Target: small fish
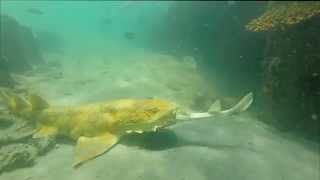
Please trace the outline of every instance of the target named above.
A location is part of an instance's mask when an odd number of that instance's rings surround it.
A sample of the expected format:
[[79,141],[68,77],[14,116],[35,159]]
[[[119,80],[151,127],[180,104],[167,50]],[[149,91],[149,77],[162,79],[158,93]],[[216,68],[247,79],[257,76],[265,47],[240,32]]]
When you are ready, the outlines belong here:
[[43,11],[39,10],[41,9],[34,8],[31,8],[27,9],[27,12],[35,15],[43,15],[44,14]]
[[130,40],[134,39],[136,35],[134,34],[136,33],[130,32],[125,32],[124,35],[125,38],[129,40]]

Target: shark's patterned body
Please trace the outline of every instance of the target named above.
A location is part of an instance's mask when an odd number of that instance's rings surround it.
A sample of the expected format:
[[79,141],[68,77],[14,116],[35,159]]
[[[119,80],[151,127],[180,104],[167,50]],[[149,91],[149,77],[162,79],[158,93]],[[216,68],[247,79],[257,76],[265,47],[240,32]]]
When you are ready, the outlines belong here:
[[51,107],[43,100],[39,97],[34,95],[29,97],[29,101],[26,101],[16,96],[8,95],[2,92],[2,96],[6,98],[11,109],[14,113],[28,119],[35,121],[39,129],[35,135],[34,133],[34,138],[45,137],[49,137],[59,135],[66,136],[77,141],[75,152],[74,167],[101,154],[109,150],[114,145],[115,145],[124,134],[149,132],[152,131],[156,132],[158,129],[167,127],[181,120],[185,120],[205,117],[209,117],[215,114],[230,114],[243,111],[249,107],[253,100],[251,92],[247,95],[235,106],[229,110],[221,111],[219,101],[213,104],[209,112],[201,113],[191,113],[183,115],[179,114],[178,108],[175,103],[169,101],[158,99],[125,99],[66,108]]

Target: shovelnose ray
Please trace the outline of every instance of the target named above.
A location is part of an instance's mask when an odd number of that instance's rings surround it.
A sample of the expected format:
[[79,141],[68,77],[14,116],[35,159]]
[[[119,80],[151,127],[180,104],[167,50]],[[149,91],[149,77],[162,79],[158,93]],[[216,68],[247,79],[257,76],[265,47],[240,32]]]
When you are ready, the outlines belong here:
[[175,103],[166,100],[156,99],[124,99],[65,108],[48,106],[50,105],[40,97],[36,95],[30,95],[27,100],[8,92],[2,91],[0,96],[6,101],[11,112],[35,123],[39,130],[34,134],[33,138],[48,137],[53,137],[59,135],[65,136],[73,139],[77,141],[75,149],[75,153],[73,165],[75,167],[104,153],[112,148],[119,140],[123,135],[132,133],[155,132],[162,128],[167,127],[181,121],[210,117],[217,115],[229,115],[244,111],[253,103],[253,94],[250,92],[245,96],[232,108],[225,110],[221,110],[220,100],[216,101],[210,108],[208,112],[198,113],[190,113],[182,112]]

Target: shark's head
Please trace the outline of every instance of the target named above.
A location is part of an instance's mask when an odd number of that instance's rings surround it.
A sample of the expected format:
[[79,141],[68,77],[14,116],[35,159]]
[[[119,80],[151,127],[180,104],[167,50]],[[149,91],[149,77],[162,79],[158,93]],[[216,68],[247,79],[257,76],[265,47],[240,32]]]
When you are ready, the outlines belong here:
[[168,101],[156,99],[148,99],[139,102],[135,104],[132,111],[124,111],[125,115],[122,115],[126,118],[121,118],[119,122],[119,128],[124,134],[131,133],[154,132],[159,129],[167,127],[176,123],[176,114],[178,109],[176,104]]

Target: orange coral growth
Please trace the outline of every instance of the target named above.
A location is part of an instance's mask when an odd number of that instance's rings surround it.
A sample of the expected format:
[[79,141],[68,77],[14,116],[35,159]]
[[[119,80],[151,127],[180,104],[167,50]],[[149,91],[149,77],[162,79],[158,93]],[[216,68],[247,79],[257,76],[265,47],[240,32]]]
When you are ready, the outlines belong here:
[[320,15],[320,2],[289,2],[286,4],[281,4],[271,6],[266,12],[259,17],[253,20],[246,25],[246,30],[257,32],[275,30],[284,30],[291,26],[316,16]]

